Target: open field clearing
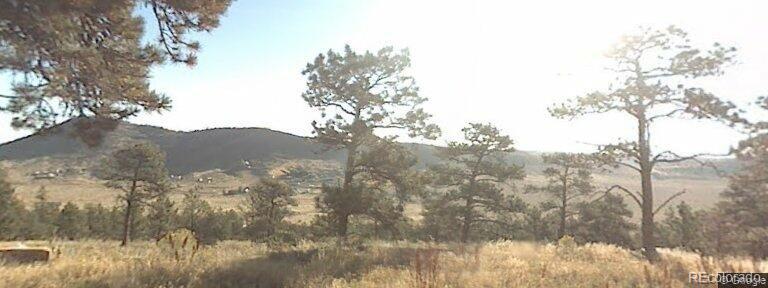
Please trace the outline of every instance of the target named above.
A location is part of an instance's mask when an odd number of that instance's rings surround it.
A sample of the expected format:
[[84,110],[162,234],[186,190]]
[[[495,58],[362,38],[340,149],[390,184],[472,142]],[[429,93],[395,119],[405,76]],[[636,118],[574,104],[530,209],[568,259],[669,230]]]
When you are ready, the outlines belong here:
[[[435,244],[396,242],[370,242],[343,248],[327,243],[302,243],[294,247],[269,247],[249,242],[226,241],[213,246],[201,248],[193,260],[177,262],[168,251],[163,250],[151,242],[136,242],[125,248],[118,248],[116,242],[84,241],[80,242],[53,242],[59,254],[48,264],[24,265],[6,264],[0,267],[1,287],[360,287],[676,287],[688,287],[688,272],[702,272],[713,273],[727,271],[768,272],[768,262],[755,262],[744,259],[714,259],[676,250],[662,250],[662,261],[654,266],[641,259],[637,253],[613,246],[599,244],[578,246],[565,242],[555,245],[542,245],[523,242],[498,242],[474,245]],[[31,246],[48,243],[27,243]]]
[[[28,177],[31,168],[23,164],[4,162],[3,164],[15,189],[15,195],[30,208],[34,204],[39,190],[44,187],[49,201],[63,203],[72,202],[82,207],[88,204],[100,204],[110,207],[118,204],[117,198],[120,192],[104,186],[104,182],[89,176],[82,176],[41,180],[33,180]],[[200,196],[213,207],[238,210],[243,205],[244,195],[223,195],[224,191],[250,186],[258,182],[260,178],[249,173],[243,172],[232,175],[219,172],[202,172],[188,174],[183,181],[177,181],[169,194],[171,200],[177,202],[181,200],[185,192],[196,187],[200,188]],[[710,176],[704,177],[679,175],[672,178],[664,178],[656,179],[655,190],[659,199],[664,199],[682,190],[686,190],[686,193],[675,199],[670,206],[684,201],[698,209],[710,208],[720,199],[719,194],[727,187],[727,179]],[[306,183],[296,189],[300,192],[293,197],[298,205],[291,208],[295,213],[289,218],[293,221],[310,221],[316,214],[315,199],[319,192],[319,183]],[[639,191],[637,176],[629,171],[619,170],[611,173],[596,173],[595,178],[596,187],[607,187],[618,184]],[[515,184],[518,188],[527,184],[542,185],[546,180],[540,171],[531,169],[524,181]],[[419,203],[408,203],[405,213],[411,218],[417,220],[421,219],[422,207]],[[517,191],[512,193],[516,193],[524,199],[535,203],[541,200],[542,194],[528,194]],[[633,219],[639,221],[640,214],[639,207],[630,204],[629,208],[633,211]],[[197,183],[195,179],[210,176],[217,180],[213,183]],[[317,169],[319,161],[308,161]],[[702,172],[712,172],[702,168]],[[322,169],[331,169],[323,165]],[[272,170],[278,171],[281,166]],[[662,213],[659,217],[665,217]]]

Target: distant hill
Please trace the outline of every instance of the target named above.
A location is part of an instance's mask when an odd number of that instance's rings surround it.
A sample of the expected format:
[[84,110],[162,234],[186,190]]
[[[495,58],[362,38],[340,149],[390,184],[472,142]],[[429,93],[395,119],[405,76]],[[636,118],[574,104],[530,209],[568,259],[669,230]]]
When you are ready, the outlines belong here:
[[[0,145],[0,160],[23,161],[39,158],[70,159],[90,163],[113,150],[130,143],[145,141],[156,144],[166,153],[168,170],[172,173],[181,174],[218,169],[225,171],[236,171],[245,169],[244,159],[254,163],[272,161],[276,159],[302,159],[343,161],[345,157],[341,151],[327,151],[324,146],[309,138],[264,128],[218,128],[185,132],[175,131],[153,126],[132,124],[127,122],[122,122],[117,125],[116,129],[108,133],[100,146],[91,148],[72,136],[76,120],[71,120],[51,129],[9,142]],[[716,176],[711,169],[702,168],[693,163],[660,166],[655,177],[701,177],[708,178]],[[517,151],[510,156],[510,161],[526,166],[528,173],[538,174],[543,168],[538,152]],[[412,143],[404,143],[419,157],[419,168],[435,163],[439,160],[434,156],[435,146]],[[732,159],[716,160],[718,166],[727,171],[735,170],[736,164]]]
[[173,131],[158,127],[121,122],[114,131],[109,132],[101,145],[92,148],[71,136],[74,129],[74,123],[70,121],[51,129],[0,145],[0,160],[22,161],[42,157],[80,159],[93,159],[127,144],[142,141],[154,143],[166,152],[167,166],[171,173],[184,174],[192,172],[219,169],[227,171],[244,169],[243,160],[255,161],[269,161],[276,158],[291,159],[339,159],[342,154],[337,152],[324,152],[323,147],[307,138],[263,128],[220,128],[186,132]]
[[[193,178],[214,176],[215,183],[206,185],[205,198],[218,207],[236,207],[239,198],[222,196],[222,191],[249,185],[263,175],[284,172],[298,165],[317,173],[323,180],[338,174],[346,156],[340,151],[326,151],[323,146],[308,138],[263,128],[219,128],[186,132],[174,131],[153,126],[139,125],[123,122],[106,135],[102,144],[95,148],[91,148],[72,136],[76,125],[70,121],[54,128],[0,145],[0,165],[7,167],[18,196],[27,203],[32,203],[38,190],[45,185],[51,201],[112,204],[118,192],[105,188],[99,180],[89,175],[58,177],[54,179],[35,179],[34,173],[53,170],[74,171],[90,170],[101,158],[119,147],[139,141],[155,142],[167,154],[167,166],[171,174],[187,176],[174,196],[178,200],[183,190],[198,185]],[[713,170],[692,162],[658,165],[653,174],[655,195],[659,199],[664,199],[684,189],[689,191],[674,202],[685,201],[696,207],[706,207],[714,203],[727,184],[726,179],[719,177]],[[519,151],[509,155],[509,161],[525,166],[527,184],[542,184],[545,180],[542,173],[545,167],[541,161],[540,152]],[[603,187],[619,184],[632,189],[639,189],[637,173],[626,168],[613,171],[603,171],[595,174],[596,184]],[[440,160],[433,154],[438,147],[424,144],[404,143],[419,159],[418,167],[423,168]],[[297,210],[302,217],[311,217],[314,210],[313,194],[302,194],[299,198],[300,206]],[[738,164],[732,159],[711,160],[723,171],[734,171]],[[525,194],[526,198],[534,201],[541,196]],[[307,188],[318,183],[301,183],[302,187]],[[247,167],[245,160],[251,164],[251,168]],[[635,205],[630,205],[631,209],[636,210]]]

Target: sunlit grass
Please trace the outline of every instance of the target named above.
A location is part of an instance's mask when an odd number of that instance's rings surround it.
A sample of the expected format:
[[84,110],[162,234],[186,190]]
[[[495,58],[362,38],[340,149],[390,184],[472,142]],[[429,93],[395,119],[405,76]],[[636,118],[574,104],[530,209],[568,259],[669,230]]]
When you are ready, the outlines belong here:
[[613,246],[598,244],[579,246],[568,243],[557,245],[542,245],[524,242],[500,242],[472,245],[393,242],[372,242],[339,248],[333,243],[301,243],[295,246],[268,247],[264,245],[235,241],[222,242],[215,246],[202,248],[194,259],[188,262],[177,262],[152,242],[138,242],[121,249],[116,242],[83,241],[79,242],[26,243],[31,246],[40,245],[53,245],[59,253],[50,263],[30,265],[0,265],[0,287],[563,287],[688,287],[688,272],[704,272],[713,273],[727,271],[768,272],[768,263],[739,259],[718,260],[675,250],[661,250],[663,262],[653,265],[641,259],[637,253]]

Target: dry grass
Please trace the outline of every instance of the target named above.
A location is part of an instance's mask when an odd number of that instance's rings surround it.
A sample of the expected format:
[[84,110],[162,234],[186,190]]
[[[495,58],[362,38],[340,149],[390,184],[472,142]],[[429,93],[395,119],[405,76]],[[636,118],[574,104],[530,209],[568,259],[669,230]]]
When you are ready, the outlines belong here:
[[337,248],[334,244],[318,243],[302,243],[295,247],[268,247],[247,242],[222,242],[216,246],[203,248],[190,262],[176,262],[167,252],[148,242],[136,243],[126,248],[118,248],[115,242],[82,241],[53,243],[60,254],[47,264],[17,266],[11,265],[0,266],[0,287],[564,287],[687,287],[688,272],[708,272],[737,271],[768,272],[768,263],[736,259],[717,260],[679,251],[662,250],[663,260],[660,264],[652,265],[640,259],[634,252],[607,245],[588,245],[579,247],[569,243],[559,245],[542,245],[520,242],[500,242],[466,246],[445,244],[374,242],[352,248]]
[[[16,188],[16,195],[25,203],[30,206],[35,202],[38,189],[42,186],[46,187],[49,200],[65,203],[71,201],[80,205],[100,203],[107,206],[114,206],[117,202],[118,191],[104,187],[99,181],[85,177],[70,179],[38,180],[20,179],[17,173],[10,173],[15,176],[13,183]],[[718,195],[725,187],[726,181],[716,179],[665,179],[655,181],[656,198],[663,199],[685,188],[688,192],[669,205],[670,207],[680,201],[685,201],[695,207],[702,208],[708,207],[718,200]],[[227,196],[222,195],[223,190],[234,189],[247,185],[254,182],[256,178],[250,175],[246,177],[242,175],[237,177],[227,176],[225,183],[202,184],[201,196],[213,206],[225,209],[237,209],[244,199],[241,195]],[[298,205],[293,209],[295,213],[291,218],[292,221],[310,221],[316,213],[314,197],[319,193],[315,190],[311,193],[295,195]],[[637,179],[612,175],[599,175],[596,179],[598,184],[605,185],[611,183],[620,184],[626,187],[632,188],[636,186]],[[177,202],[183,198],[183,193],[196,185],[193,181],[183,181],[180,186],[172,191],[170,197]],[[406,206],[406,215],[416,220],[421,219],[422,206],[417,203],[413,203]],[[538,194],[522,194],[527,201],[538,202],[542,196]],[[627,201],[636,221],[640,218],[639,208]],[[543,181],[536,175],[532,175],[527,181],[535,183]]]
[[[9,178],[16,189],[16,195],[26,204],[31,206],[41,186],[46,186],[49,200],[63,203],[71,201],[80,205],[100,203],[107,206],[115,206],[119,191],[107,188],[97,179],[87,176],[64,177],[47,180],[33,180],[29,175],[35,170],[53,170],[64,167],[70,164],[74,167],[80,167],[85,164],[72,163],[62,160],[44,158],[20,162],[0,161],[0,165],[9,173]],[[183,181],[173,182],[178,186],[171,193],[171,199],[177,201],[182,198],[184,192],[196,186],[201,186],[201,196],[213,206],[225,209],[237,209],[244,199],[241,195],[229,196],[222,195],[224,191],[250,185],[260,178],[245,170],[230,176],[217,170],[186,174]],[[655,197],[661,201],[683,189],[689,191],[670,203],[670,207],[681,201],[685,201],[696,208],[708,208],[719,199],[719,193],[726,188],[727,180],[712,176],[692,177],[670,174],[668,178],[662,177],[654,180]],[[312,171],[331,171],[339,168],[337,162],[304,159],[302,160],[283,160],[274,162],[269,173],[274,174],[291,167],[303,166]],[[638,180],[635,174],[620,169],[611,173],[599,173],[595,175],[596,184],[603,186],[619,184],[630,189],[638,190]],[[300,194],[295,197],[298,203],[290,220],[307,222],[311,220],[316,213],[314,198],[318,193],[317,189],[310,189],[312,193]],[[525,183],[534,184],[542,184],[545,180],[540,171],[530,167]],[[414,220],[420,220],[422,208],[418,203],[406,205],[406,214]],[[531,202],[541,201],[542,194],[523,194],[522,197]],[[635,218],[639,222],[640,212],[638,207],[627,200]],[[195,179],[209,177],[215,178],[213,183],[198,183]],[[304,188],[320,185],[307,183]],[[666,215],[662,213],[658,216],[662,218]],[[659,174],[665,169],[659,169]]]

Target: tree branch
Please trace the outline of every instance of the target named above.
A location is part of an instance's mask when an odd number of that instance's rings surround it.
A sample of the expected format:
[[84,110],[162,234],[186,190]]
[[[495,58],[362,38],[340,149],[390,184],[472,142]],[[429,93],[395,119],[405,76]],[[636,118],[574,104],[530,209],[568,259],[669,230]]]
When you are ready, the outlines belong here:
[[651,122],[659,118],[663,118],[670,117],[677,113],[685,111],[685,109],[683,108],[677,108],[679,109],[675,109],[667,113],[656,115],[649,117],[648,121]]
[[637,172],[641,172],[641,169],[638,167],[625,162],[618,161],[614,162],[618,165],[626,167],[636,171]]
[[[730,155],[730,153],[726,154],[721,154],[701,153],[688,156],[680,156],[680,155],[670,151],[664,151],[654,156],[651,162],[651,165],[654,166],[658,163],[677,163],[687,161],[694,161],[703,166],[712,168],[719,176],[723,176],[725,173],[721,170],[713,163],[709,161],[702,161],[697,158],[707,156],[717,157],[721,157]],[[667,155],[675,158],[664,158],[666,154]]]
[[673,199],[678,197],[687,192],[685,189],[681,191],[675,194],[674,194],[668,198],[660,205],[653,211],[653,215],[656,215],[659,211],[673,200]]
[[[612,190],[616,189],[620,190],[624,192],[628,195],[641,207],[642,207],[642,203],[640,199],[636,193],[634,193],[620,185],[614,185],[607,189],[604,193],[604,195],[597,199],[600,199],[611,192]],[[596,199],[592,202],[597,201]]]

